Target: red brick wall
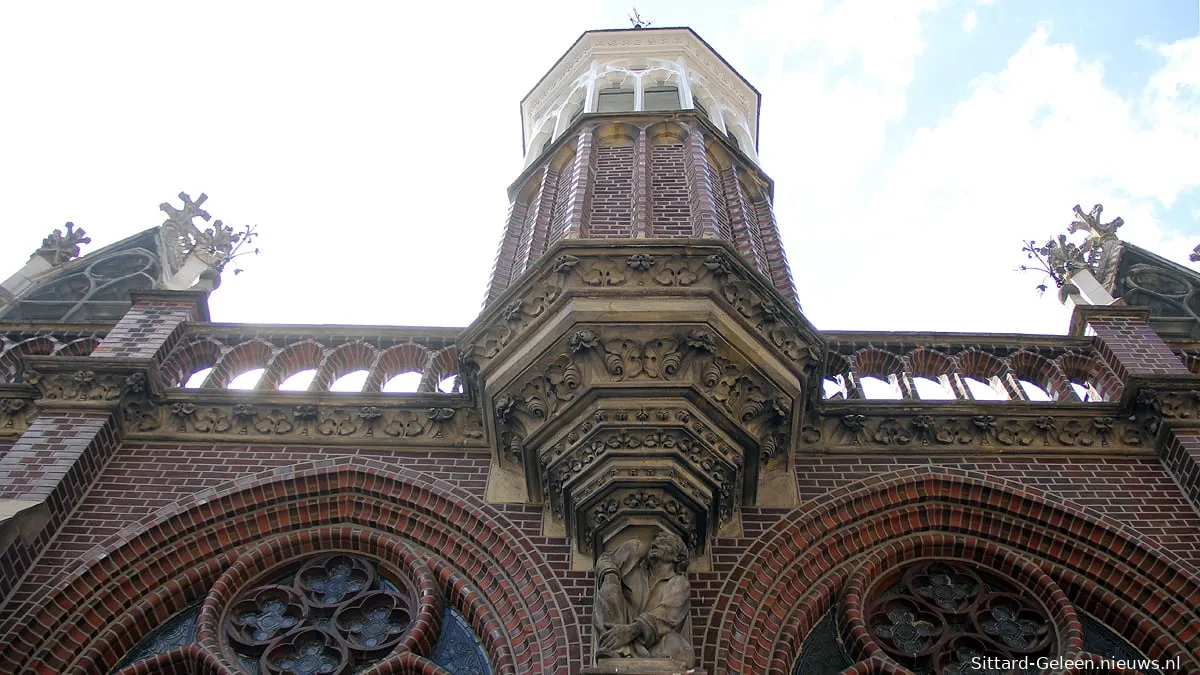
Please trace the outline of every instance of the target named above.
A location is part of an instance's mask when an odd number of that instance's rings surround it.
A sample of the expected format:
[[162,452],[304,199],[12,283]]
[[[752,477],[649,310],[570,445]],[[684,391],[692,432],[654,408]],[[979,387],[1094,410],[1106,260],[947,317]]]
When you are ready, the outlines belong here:
[[596,160],[595,176],[592,189],[590,217],[588,221],[588,236],[596,238],[614,238],[631,237],[634,160],[634,146],[599,146],[594,149]]
[[568,170],[573,164],[569,164],[556,178],[557,184],[547,248],[564,237],[569,226],[569,218],[572,193],[568,188],[573,174]]
[[934,466],[986,472],[991,476],[1024,484],[1075,502],[1100,514],[1114,522],[1130,526],[1191,562],[1200,570],[1200,517],[1183,496],[1172,477],[1155,457],[1082,457],[1077,459],[1016,457],[862,457],[828,456],[824,457],[798,457],[795,463],[801,502],[813,499],[832,490],[882,474],[913,467]]
[[[118,449],[96,482],[13,597],[14,603],[30,603],[61,576],[95,553],[94,546],[143,518],[177,502],[180,498],[274,468],[338,457],[355,456],[425,473],[448,482],[475,496],[483,496],[490,458],[485,453],[458,451],[389,451],[307,447],[182,445],[129,443]],[[1033,487],[1082,505],[1118,524],[1128,525],[1200,569],[1200,519],[1155,457],[1118,458],[1082,457],[1077,459],[1012,457],[987,458],[829,456],[798,458],[795,463],[802,503],[810,504],[830,491],[911,467],[938,467],[970,470]],[[793,510],[742,507],[743,536],[714,540],[711,551],[713,571],[692,571],[694,632],[699,643],[711,622],[709,614],[731,577],[760,543],[763,534]],[[530,505],[495,505],[540,552],[546,562],[542,573],[561,582],[567,601],[575,610],[587,660],[590,656],[593,580],[591,572],[570,570],[570,550],[566,539],[542,536],[542,508]],[[9,604],[6,612],[23,605]]]
[[1087,322],[1101,340],[1100,351],[1121,381],[1127,380],[1130,375],[1185,374],[1189,372],[1178,356],[1147,323],[1139,319],[1117,316],[1112,318],[1090,317]]
[[706,165],[706,169],[714,198],[715,216],[718,236],[726,241],[734,241],[733,232],[730,217],[728,201],[725,194],[726,188],[722,174],[713,157],[709,156]]
[[1200,509],[1200,430],[1190,429],[1177,429],[1167,438],[1161,454],[1163,463],[1174,477],[1179,487],[1191,502]]
[[689,213],[689,191],[684,170],[684,147],[682,143],[651,145],[650,150],[652,231],[654,237],[672,238],[692,236],[693,227]]

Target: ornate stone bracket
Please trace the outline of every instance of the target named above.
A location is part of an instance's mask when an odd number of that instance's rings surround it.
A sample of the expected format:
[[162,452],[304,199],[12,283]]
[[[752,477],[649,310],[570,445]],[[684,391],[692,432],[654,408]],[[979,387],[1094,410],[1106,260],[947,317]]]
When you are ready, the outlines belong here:
[[540,326],[567,299],[580,295],[709,295],[747,324],[801,374],[813,369],[824,349],[821,337],[796,309],[783,303],[776,292],[729,248],[718,243],[686,247],[673,244],[599,249],[591,242],[575,242],[547,255],[537,273],[529,275],[486,312],[461,338],[459,354],[468,365],[464,370],[487,370],[488,364],[518,342],[520,337]]
[[30,426],[37,414],[37,406],[35,400],[37,394],[36,390],[27,385],[0,384],[0,437],[7,436],[17,436],[24,432]]

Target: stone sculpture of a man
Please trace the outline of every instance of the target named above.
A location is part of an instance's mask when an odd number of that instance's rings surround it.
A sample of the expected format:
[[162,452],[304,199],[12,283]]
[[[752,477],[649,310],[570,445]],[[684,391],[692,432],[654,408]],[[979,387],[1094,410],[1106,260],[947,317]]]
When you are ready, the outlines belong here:
[[594,613],[594,626],[598,640],[597,656],[601,658],[626,657],[661,658],[679,661],[686,665],[695,663],[689,615],[690,587],[686,574],[690,552],[680,536],[664,531],[655,536],[648,547],[641,541],[633,540],[625,543],[614,551],[600,555],[596,565],[596,595]]

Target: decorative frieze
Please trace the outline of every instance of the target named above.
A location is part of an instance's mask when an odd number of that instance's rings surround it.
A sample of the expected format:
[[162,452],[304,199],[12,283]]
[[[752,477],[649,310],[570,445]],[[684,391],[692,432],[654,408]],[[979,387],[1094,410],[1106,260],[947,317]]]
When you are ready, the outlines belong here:
[[584,245],[563,248],[503,301],[487,311],[482,320],[464,333],[460,355],[474,369],[486,369],[488,364],[530,332],[569,297],[644,294],[652,291],[657,295],[708,295],[746,324],[800,373],[813,369],[823,350],[821,337],[793,308],[782,303],[777,292],[747,268],[742,260],[725,247],[714,243],[706,246],[655,246],[598,248]]
[[922,412],[909,407],[903,410],[885,408],[875,411],[858,407],[840,410],[841,406],[829,405],[807,421],[800,433],[800,444],[817,451],[860,450],[874,448],[890,451],[940,452],[1038,451],[1051,450],[1074,451],[1102,451],[1139,449],[1153,446],[1154,426],[1138,416],[1123,414],[1113,405],[1096,411],[1040,409],[1026,413],[1013,413],[1010,408],[1002,412],[988,413],[976,408],[948,414],[944,408]]
[[134,437],[164,437],[213,440],[257,440],[274,442],[360,445],[485,446],[484,431],[480,414],[460,396],[451,401],[431,401],[432,395],[406,401],[387,400],[383,397],[354,397],[344,402],[314,399],[306,396],[265,398],[231,393],[227,396],[189,396],[182,392],[173,392],[163,401],[151,404],[139,402],[123,409],[128,434]]

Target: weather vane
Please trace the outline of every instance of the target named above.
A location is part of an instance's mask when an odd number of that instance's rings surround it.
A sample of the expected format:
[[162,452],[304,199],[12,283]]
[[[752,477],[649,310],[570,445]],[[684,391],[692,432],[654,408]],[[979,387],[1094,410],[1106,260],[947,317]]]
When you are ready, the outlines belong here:
[[633,7],[632,14],[628,17],[634,29],[640,29],[648,27],[654,22],[642,19],[635,6]]

